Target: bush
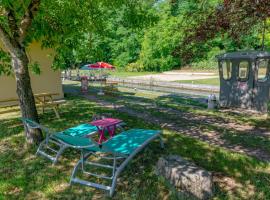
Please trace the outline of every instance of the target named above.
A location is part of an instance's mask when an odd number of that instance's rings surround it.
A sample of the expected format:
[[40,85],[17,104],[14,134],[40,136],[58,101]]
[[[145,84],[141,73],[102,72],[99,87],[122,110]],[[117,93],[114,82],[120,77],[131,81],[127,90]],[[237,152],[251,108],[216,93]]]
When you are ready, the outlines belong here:
[[210,70],[217,70],[218,68],[218,66],[217,61],[213,60],[205,60],[195,63],[191,63],[190,66],[193,70],[194,69]]
[[216,57],[216,56],[225,52],[221,50],[219,49],[221,48],[215,47],[208,52],[206,58],[190,64],[191,68],[194,69],[211,70],[217,70],[218,68],[218,63]]
[[143,71],[143,69],[141,65],[137,63],[130,63],[125,67],[125,71],[132,72],[138,72]]

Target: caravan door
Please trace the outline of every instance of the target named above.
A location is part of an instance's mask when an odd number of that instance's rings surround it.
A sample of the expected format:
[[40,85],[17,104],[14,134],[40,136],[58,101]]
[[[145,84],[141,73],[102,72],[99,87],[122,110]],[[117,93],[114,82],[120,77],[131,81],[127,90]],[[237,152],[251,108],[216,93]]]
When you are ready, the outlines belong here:
[[250,62],[252,61],[248,59],[246,60],[234,60],[233,65],[235,70],[235,74],[236,76],[234,80],[232,88],[232,92],[233,102],[234,106],[242,108],[251,108],[253,104],[253,99],[254,79],[254,75],[253,70],[255,66],[253,62]]
[[267,104],[269,100],[269,87],[270,83],[269,74],[270,63],[270,59],[257,59],[256,63],[256,67],[254,91],[254,105],[255,109],[259,111],[266,112],[267,110]]
[[220,60],[219,65],[220,84],[220,89],[219,102],[221,107],[231,107],[233,102],[232,101],[233,99],[231,95],[232,93],[232,86],[234,81],[234,73],[231,60]]

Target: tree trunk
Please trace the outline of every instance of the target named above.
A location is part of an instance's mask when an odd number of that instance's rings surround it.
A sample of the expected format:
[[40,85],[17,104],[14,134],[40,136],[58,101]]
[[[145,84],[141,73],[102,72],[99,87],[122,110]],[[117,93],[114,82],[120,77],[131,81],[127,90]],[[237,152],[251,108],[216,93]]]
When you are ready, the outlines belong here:
[[[17,94],[19,98],[19,100],[22,116],[24,118],[32,119],[34,121],[39,122],[37,110],[36,108],[34,96],[32,91],[31,82],[29,74],[28,67],[29,61],[25,51],[25,47],[21,47],[21,48],[16,50],[17,54],[12,56],[12,65],[15,72],[16,81],[17,87]],[[43,138],[42,133],[40,130],[36,129],[28,129],[26,126],[25,129],[26,139],[28,143],[39,143]]]

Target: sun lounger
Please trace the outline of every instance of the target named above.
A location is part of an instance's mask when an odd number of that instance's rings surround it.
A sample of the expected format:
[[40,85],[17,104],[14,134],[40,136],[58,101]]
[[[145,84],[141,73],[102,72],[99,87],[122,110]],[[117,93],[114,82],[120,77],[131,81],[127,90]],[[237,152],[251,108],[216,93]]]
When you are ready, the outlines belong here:
[[[163,149],[163,144],[161,136],[161,131],[156,130],[130,129],[132,130],[125,131],[111,138],[107,141],[101,145],[97,143],[86,138],[77,138],[78,140],[71,145],[75,145],[76,142],[80,146],[84,145],[89,147],[81,148],[81,159],[77,163],[71,175],[70,184],[76,183],[109,191],[111,197],[114,193],[117,182],[118,177],[121,172],[133,157],[152,141],[159,137],[161,146]],[[101,179],[105,179],[110,181],[110,185],[105,185],[98,183],[87,181],[79,177],[80,172],[87,175]],[[108,175],[94,173],[92,170],[91,172],[86,168],[90,166],[93,168],[97,167],[105,169],[109,169],[111,173],[108,177]],[[98,158],[98,156],[102,159],[109,160],[112,164],[106,164],[95,161],[88,161],[88,158],[92,155]]]
[[[90,124],[82,124],[76,127],[71,128],[61,132],[54,133],[47,128],[39,124],[27,119],[23,119],[24,124],[29,128],[37,128],[46,132],[46,138],[40,145],[36,154],[40,154],[56,163],[59,157],[65,149],[69,147],[81,150],[81,157],[74,168],[70,180],[70,184],[76,183],[108,191],[111,197],[114,193],[118,177],[122,171],[132,158],[143,149],[152,141],[157,138],[159,138],[161,147],[164,147],[161,136],[162,132],[158,130],[132,129],[121,133],[113,137],[101,144],[99,144],[90,137],[83,137],[97,131],[96,127],[92,128]],[[78,176],[79,172],[101,179],[105,179],[110,181],[110,185],[105,185],[98,183],[88,181]],[[90,172],[87,168],[89,166],[112,170],[110,175],[98,174],[94,172]],[[90,156],[94,156],[110,162],[110,164],[105,163],[100,163],[96,158],[94,162],[89,160]],[[50,142],[60,147],[59,150],[52,149],[49,145]],[[54,157],[44,151],[45,148],[50,150],[56,154]]]
[[[82,146],[78,146],[78,141],[77,143],[78,138],[84,138],[91,135],[96,133],[97,131],[97,127],[89,124],[87,123],[76,126],[65,130],[61,132],[55,132],[29,119],[22,119],[23,122],[27,128],[35,129],[39,129],[45,133],[46,134],[46,138],[40,144],[37,150],[36,154],[42,155],[42,156],[47,158],[53,162],[54,165],[58,160],[58,159],[66,148],[71,147],[75,148],[79,148],[87,146],[88,145],[83,145],[86,143],[81,143]],[[77,144],[74,146],[71,144],[73,143]],[[88,139],[85,141],[89,141],[89,139]]]

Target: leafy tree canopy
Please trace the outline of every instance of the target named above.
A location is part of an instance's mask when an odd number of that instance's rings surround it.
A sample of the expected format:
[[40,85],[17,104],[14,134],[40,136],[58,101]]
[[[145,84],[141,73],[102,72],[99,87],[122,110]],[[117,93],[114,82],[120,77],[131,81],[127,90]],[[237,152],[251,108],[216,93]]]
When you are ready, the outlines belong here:
[[[60,0],[56,1],[48,0],[41,0],[38,12],[34,19],[22,45],[27,46],[31,41],[36,40],[42,41],[43,46],[56,48],[56,56],[53,68],[63,68],[77,67],[84,63],[90,63],[98,61],[106,61],[126,70],[146,71],[163,71],[193,63],[211,60],[216,54],[226,51],[234,51],[240,49],[257,49],[261,47],[263,27],[266,20],[266,37],[265,41],[266,47],[270,46],[269,26],[270,4],[268,0],[260,0],[256,1],[248,0],[241,1],[221,0],[122,0],[115,1],[103,0],[93,0],[89,1],[79,0]],[[30,0],[0,0],[0,23],[9,35],[18,33],[11,31],[16,26],[20,27],[20,22],[30,4]],[[10,58],[5,52],[1,51],[0,73],[10,73]],[[12,24],[7,20],[13,18],[17,23]]]
[[[82,62],[89,59],[86,55],[89,53],[87,49],[94,49],[96,43],[105,43],[100,41],[102,40],[110,34],[107,30],[108,25],[107,20],[110,20],[111,15],[115,16],[122,12],[121,19],[118,23],[122,23],[124,27],[138,28],[149,20],[143,6],[147,1],[140,0],[140,1],[131,0],[127,1],[121,0],[116,1],[102,0],[93,0],[89,1],[79,0],[69,0],[71,1],[61,0],[56,1],[48,0],[43,0],[38,1],[39,7],[37,14],[34,19],[29,30],[25,35],[26,39],[24,41],[23,46],[27,46],[31,41],[35,40],[42,41],[43,46],[56,48],[57,54],[54,67],[66,67],[73,63]],[[25,1],[17,0],[0,0],[0,24],[9,36],[19,34],[15,31],[15,26],[20,27],[20,23],[24,16],[27,9],[30,5],[30,0]],[[0,71],[5,73],[6,63],[6,59],[2,59],[0,67]],[[103,52],[98,52],[94,55],[95,59],[103,58],[105,56],[100,54],[104,54],[104,49]],[[13,18],[13,24],[10,24],[9,18]],[[5,54],[2,49],[1,55]]]

